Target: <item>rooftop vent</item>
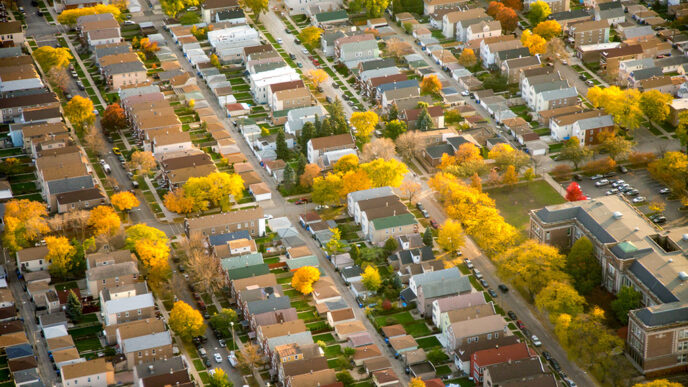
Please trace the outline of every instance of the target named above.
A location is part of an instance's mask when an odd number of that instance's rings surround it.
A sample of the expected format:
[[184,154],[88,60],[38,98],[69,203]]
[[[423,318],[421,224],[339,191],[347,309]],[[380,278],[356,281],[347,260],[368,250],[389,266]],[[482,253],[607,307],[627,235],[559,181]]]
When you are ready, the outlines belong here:
[[688,274],[686,272],[680,271],[678,275],[680,277],[678,278],[682,280],[683,281],[688,280]]
[[682,235],[682,239],[685,241],[688,241],[688,233]]
[[622,213],[617,211],[618,212],[614,212],[613,215],[614,219],[618,219],[617,220],[622,218],[623,216],[623,214]]

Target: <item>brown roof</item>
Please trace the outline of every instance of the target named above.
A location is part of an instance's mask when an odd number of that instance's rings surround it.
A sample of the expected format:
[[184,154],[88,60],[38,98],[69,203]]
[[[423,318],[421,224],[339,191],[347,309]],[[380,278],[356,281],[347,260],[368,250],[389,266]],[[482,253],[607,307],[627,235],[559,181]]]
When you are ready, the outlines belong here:
[[39,105],[55,103],[59,102],[55,94],[51,92],[48,92],[39,94],[2,98],[0,98],[0,109],[3,109],[15,107],[34,106]]
[[581,22],[573,23],[569,25],[569,29],[574,29],[574,33],[609,28],[609,22],[605,19],[606,20],[592,21],[585,21]]
[[237,0],[206,0],[202,5],[203,10],[204,9],[229,8],[238,7],[238,4]]
[[8,306],[3,308],[0,308],[0,320],[11,319],[9,318],[15,317],[17,316],[17,312],[16,308],[13,304],[12,306]]
[[[445,15],[445,16],[450,23],[457,23],[458,21],[465,20],[473,19],[481,16],[486,15],[485,9],[481,8],[474,8],[469,10],[464,11],[464,10],[452,12]],[[449,3],[453,3],[453,1],[449,1]],[[432,1],[438,1],[434,0]]]
[[[417,120],[420,115],[422,108],[417,108],[415,109],[409,109],[405,111],[405,116],[408,121],[413,121]],[[439,117],[444,114],[443,107],[438,105],[439,106],[434,106],[428,107],[428,112],[431,117]]]
[[285,336],[289,334],[294,334],[307,331],[306,326],[303,320],[298,319],[291,321],[268,325],[260,326],[258,328],[260,331],[263,338],[266,339]]
[[274,51],[274,49],[271,44],[264,44],[262,45],[253,46],[245,47],[243,48],[244,54],[248,56],[248,55],[256,53]]
[[25,357],[8,360],[8,364],[9,368],[12,373],[23,370],[32,369],[37,368],[37,363],[36,359],[32,356]]
[[418,345],[415,339],[410,335],[404,335],[406,336],[401,336],[389,338],[389,343],[396,352],[403,349],[411,348],[419,346]]
[[44,259],[48,252],[48,248],[45,246],[39,246],[37,247],[33,247],[20,250],[17,253],[17,257],[20,263],[27,262],[40,259]]
[[350,308],[346,308],[348,309],[342,309],[328,312],[329,315],[333,322],[335,323],[339,321],[343,321],[353,319],[355,318],[355,316],[352,309]]
[[601,110],[588,110],[590,111],[579,112],[566,115],[560,116],[553,118],[553,122],[559,125],[569,125],[574,123],[582,119],[597,117],[607,114]]
[[313,253],[310,248],[306,245],[302,245],[304,246],[292,247],[287,249],[288,253],[291,258],[296,258],[313,255]]
[[391,362],[385,357],[382,356],[371,359],[364,360],[363,364],[366,369],[370,372],[391,368]]
[[287,377],[305,374],[322,370],[328,368],[327,359],[323,356],[321,356],[316,358],[304,359],[282,363],[283,371],[284,376]]
[[382,385],[387,383],[391,383],[399,380],[398,376],[396,375],[392,369],[387,369],[383,370],[377,371],[373,373],[373,379],[376,380],[378,385]]
[[536,354],[530,349],[529,349],[526,343],[518,343],[510,345],[481,350],[474,353],[472,359],[479,363],[481,367],[483,367],[494,364],[502,363],[508,361],[514,361],[528,358],[533,356]]
[[354,333],[366,331],[364,324],[361,321],[355,320],[354,321],[341,323],[336,325],[335,328],[336,333],[342,335],[346,335]]
[[652,77],[648,79],[642,80],[640,83],[640,87],[643,89],[650,89],[669,85],[673,84],[671,76],[661,76],[659,77]]
[[[15,345],[21,344],[28,343],[28,340],[24,331],[15,332],[11,333],[0,336],[0,348],[4,348]],[[16,314],[16,310],[14,306],[6,307],[1,309],[6,309],[11,308]]]
[[279,92],[277,91],[289,90],[299,88],[305,88],[303,81],[299,79],[299,80],[284,82],[273,84],[270,85],[270,89],[272,93]]
[[352,136],[348,132],[343,134],[324,137],[314,138],[310,140],[312,144],[313,149],[319,150],[323,149],[327,149],[340,146],[356,146]]
[[621,57],[632,55],[642,54],[643,52],[642,46],[638,44],[632,44],[634,45],[629,45],[610,49],[602,52],[602,56],[608,59],[610,58]]
[[114,373],[114,368],[112,363],[108,362],[103,358],[99,358],[84,362],[67,365],[62,367],[63,380],[68,380],[85,376],[98,374],[108,372]]
[[275,92],[273,94],[277,100],[284,100],[296,98],[300,98],[310,96],[309,90],[305,88],[297,88],[295,89],[283,90]]
[[309,373],[293,376],[289,378],[291,386],[297,387],[320,387],[329,384],[337,382],[334,369],[325,369]]
[[93,188],[83,189],[75,191],[62,193],[56,195],[57,202],[60,204],[66,204],[78,202],[105,199],[104,195],[99,188],[95,187]]
[[13,320],[15,321],[9,321],[0,323],[0,335],[3,335],[11,333],[19,332],[24,330],[23,324],[19,321],[17,320]]
[[5,35],[5,34],[9,34],[18,33],[23,31],[22,27],[22,23],[19,21],[7,21],[9,22],[4,22],[0,23],[0,34]]
[[249,209],[245,209],[229,212],[195,218],[187,218],[186,220],[189,230],[191,230],[215,226],[220,227],[224,225],[233,224],[253,220],[257,220],[263,218],[263,209],[260,207]]
[[450,323],[489,316],[495,314],[494,306],[490,303],[487,304],[475,305],[446,312]]
[[[367,220],[370,221],[381,218],[400,215],[404,214],[409,213],[409,211],[405,204],[401,203],[400,201],[396,201],[387,206],[383,207],[373,208],[366,209],[365,212]],[[362,213],[364,210],[361,210]]]
[[356,348],[356,351],[352,358],[355,360],[362,360],[374,358],[381,356],[381,351],[378,346],[374,344],[369,345]]
[[80,176],[84,176],[88,174],[86,166],[83,162],[81,153],[71,153],[54,156],[45,156],[37,159],[36,164],[36,168],[42,172],[44,181],[50,181]]
[[335,45],[340,45],[350,43],[356,43],[364,41],[375,40],[375,38],[373,34],[365,33],[363,34],[355,35],[351,36],[347,36],[339,38],[335,41]]
[[372,87],[376,87],[380,85],[395,82],[403,81],[408,79],[408,76],[405,74],[394,74],[392,75],[382,76],[368,79],[368,82]]
[[213,164],[212,160],[208,154],[204,152],[196,154],[184,155],[180,157],[176,157],[164,158],[161,161],[161,165],[164,170],[169,171],[173,171],[173,170],[191,167],[195,167],[203,165]]
[[238,292],[244,290],[249,286],[255,285],[255,286],[260,288],[264,287],[273,286],[277,284],[276,277],[274,273],[268,273],[268,274],[236,280],[232,280],[232,285],[237,293]]
[[406,335],[406,331],[402,324],[395,324],[394,325],[386,326],[381,328],[383,333],[385,337],[392,337]]
[[177,371],[170,373],[168,372],[160,374],[142,378],[143,387],[165,387],[169,386],[182,387],[192,387],[196,385],[191,381],[187,369],[182,370]]
[[169,129],[164,133],[160,133],[153,136],[152,135],[155,146],[160,146],[176,144],[185,143],[191,143],[191,138],[189,133],[181,130],[177,131],[173,129]]
[[159,319],[145,319],[122,324],[118,324],[117,329],[119,332],[119,336],[121,340],[148,335],[156,333],[164,332],[166,329],[164,322]]
[[79,359],[80,357],[77,348],[70,348],[51,352],[53,359],[54,363],[58,364],[62,362]]
[[584,110],[583,106],[578,105],[570,106],[540,111],[538,114],[541,118],[548,119],[550,118],[577,112]]

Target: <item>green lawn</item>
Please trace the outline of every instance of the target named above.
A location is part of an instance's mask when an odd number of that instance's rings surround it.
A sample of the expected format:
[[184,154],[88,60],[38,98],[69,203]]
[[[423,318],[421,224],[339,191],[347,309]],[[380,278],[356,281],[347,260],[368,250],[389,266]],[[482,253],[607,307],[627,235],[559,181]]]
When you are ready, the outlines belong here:
[[336,341],[331,333],[328,333],[324,334],[313,336],[313,341],[315,342],[322,341],[328,344],[334,343]]
[[342,353],[340,345],[331,345],[333,346],[325,347],[324,352],[325,357],[329,359],[335,358],[336,357],[340,354]]
[[414,337],[420,337],[430,335],[431,331],[427,326],[423,320],[415,320],[412,315],[407,311],[402,312],[390,315],[379,316],[375,318],[375,322],[381,327],[390,325],[399,324],[403,325],[407,333],[408,334]]
[[203,363],[202,360],[198,359],[194,359],[193,362],[194,366],[197,371],[204,371],[206,368]]
[[488,195],[495,200],[498,209],[506,221],[523,232],[525,232],[529,219],[528,210],[540,208],[548,205],[564,203],[565,199],[558,194],[547,182],[541,180],[517,185],[511,188],[507,187],[487,190]]
[[102,331],[102,326],[99,324],[88,327],[70,329],[68,333],[76,339],[87,336],[94,336]]
[[427,350],[435,347],[439,347],[442,345],[441,344],[438,339],[434,336],[429,336],[431,337],[426,337],[418,339],[416,339],[417,343],[418,343],[419,347],[427,351]]
[[452,372],[451,371],[450,367],[446,365],[443,365],[436,368],[436,375],[439,377],[446,375],[448,375]]
[[78,351],[80,353],[88,351],[96,351],[102,349],[102,347],[99,338],[79,338],[78,340],[74,340],[75,342],[76,348]]

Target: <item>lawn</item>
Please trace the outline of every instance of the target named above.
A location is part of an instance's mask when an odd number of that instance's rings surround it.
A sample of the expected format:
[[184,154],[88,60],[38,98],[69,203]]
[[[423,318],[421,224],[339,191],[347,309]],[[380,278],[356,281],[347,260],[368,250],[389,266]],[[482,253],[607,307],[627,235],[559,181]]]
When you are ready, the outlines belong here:
[[201,372],[198,374],[201,379],[201,380],[203,383],[203,385],[209,385],[210,383],[210,375],[206,372]]
[[442,345],[441,344],[438,339],[434,336],[428,336],[430,337],[419,338],[421,339],[416,339],[417,343],[418,343],[419,347],[427,351],[427,350],[435,347],[439,347]]
[[408,334],[414,337],[420,337],[428,335],[432,332],[427,326],[423,320],[415,320],[408,310],[395,314],[375,317],[376,324],[381,327],[390,325],[399,324],[403,325],[407,333]]
[[98,334],[98,333],[102,331],[102,326],[99,324],[88,327],[70,329],[68,332],[76,339],[81,337],[90,336],[94,336]]
[[324,352],[325,357],[329,359],[335,358],[336,357],[340,354],[342,353],[340,345],[331,345],[333,346],[325,347]]
[[74,340],[75,342],[76,348],[78,351],[80,353],[88,351],[96,351],[102,349],[102,347],[99,338],[79,338],[78,340]]
[[565,199],[558,194],[544,179],[523,184],[519,184],[511,188],[507,187],[487,190],[488,195],[495,200],[496,205],[500,212],[507,222],[525,233],[529,218],[528,210],[540,208],[548,205],[564,203]]
[[194,359],[193,362],[194,366],[197,371],[204,371],[206,368],[203,363],[202,360],[198,359]]
[[447,365],[441,365],[443,366],[436,367],[436,375],[439,377],[451,374],[451,370],[449,366]]
[[325,334],[313,336],[313,341],[315,342],[322,341],[328,344],[334,343],[336,341],[331,333],[327,333]]

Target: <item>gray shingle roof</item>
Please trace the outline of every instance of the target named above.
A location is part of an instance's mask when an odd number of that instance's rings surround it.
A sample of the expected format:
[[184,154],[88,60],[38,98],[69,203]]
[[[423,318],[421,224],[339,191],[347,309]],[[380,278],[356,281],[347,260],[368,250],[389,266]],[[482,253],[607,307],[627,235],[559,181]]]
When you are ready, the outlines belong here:
[[565,98],[574,97],[578,95],[576,89],[573,87],[569,87],[569,88],[553,90],[545,91],[541,93],[544,100],[551,100]]
[[566,208],[554,211],[551,211],[546,208],[543,208],[535,212],[536,216],[543,222],[548,223],[554,223],[563,221],[576,219],[599,240],[603,243],[613,243],[617,241],[601,226],[585,211],[579,207],[574,207],[570,208]]
[[633,274],[653,293],[664,303],[676,302],[680,300],[673,294],[651,273],[643,265],[637,261],[634,261],[629,270]]
[[247,308],[249,315],[259,314],[271,311],[278,310],[287,309],[291,307],[290,302],[290,298],[286,296],[280,297],[275,297],[257,301],[247,302]]
[[146,70],[145,66],[139,61],[133,61],[135,62],[114,63],[110,65],[104,67],[105,72],[109,74],[122,74],[134,72],[141,72],[141,71],[145,72]]
[[582,9],[578,9],[567,11],[553,13],[549,15],[548,19],[553,20],[561,21],[580,18],[582,17],[591,16],[589,12],[583,8]]
[[577,121],[578,126],[583,130],[587,130],[597,128],[609,127],[615,125],[611,115],[602,115],[604,116],[593,117],[584,119]]
[[684,303],[675,302],[649,307],[629,312],[634,314],[641,321],[648,326],[660,326],[680,322],[684,322],[688,321],[688,304]]
[[635,27],[625,30],[624,31],[624,36],[628,39],[645,36],[648,35],[654,35],[654,31],[651,26],[637,26],[639,27]]
[[440,297],[453,294],[471,292],[471,285],[468,276],[462,276],[460,277],[452,278],[424,283],[421,287],[423,294],[426,299]]
[[630,76],[636,81],[644,80],[647,79],[658,76],[662,76],[663,72],[661,67],[652,67],[650,68],[642,69],[631,72]]
[[360,276],[363,272],[363,271],[360,266],[350,266],[352,267],[347,267],[339,270],[342,276],[342,277],[348,279],[348,278],[352,278]]
[[363,62],[359,65],[361,66],[361,71],[365,71],[390,67],[395,67],[396,65],[394,58],[387,58],[385,59],[379,59]]
[[443,154],[454,155],[454,148],[449,144],[438,144],[429,146],[425,149],[426,153],[433,159],[440,159]]
[[126,353],[136,352],[142,350],[159,347],[172,344],[172,340],[169,331],[165,331],[148,335],[136,337],[124,340],[123,344],[123,351]]

